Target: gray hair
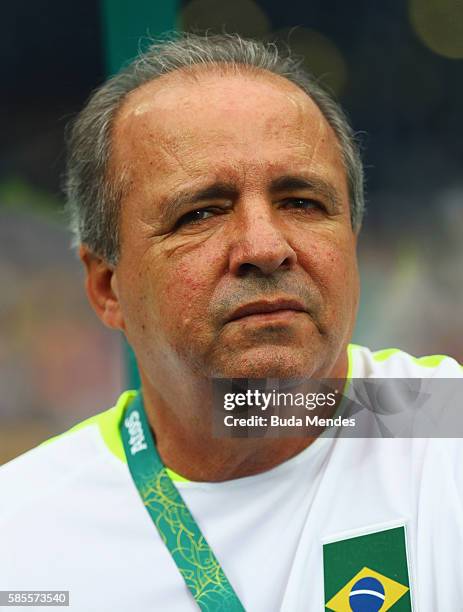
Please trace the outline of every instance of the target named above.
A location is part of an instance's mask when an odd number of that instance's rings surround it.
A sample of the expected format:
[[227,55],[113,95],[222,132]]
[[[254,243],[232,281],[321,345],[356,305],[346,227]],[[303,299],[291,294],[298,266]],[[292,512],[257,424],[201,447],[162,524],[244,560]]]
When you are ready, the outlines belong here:
[[93,93],[85,107],[76,118],[68,134],[68,155],[65,187],[70,224],[74,237],[74,246],[83,243],[109,263],[115,265],[119,256],[119,211],[123,192],[122,179],[109,176],[112,127],[118,111],[129,93],[146,83],[174,71],[198,68],[228,67],[238,71],[244,69],[269,72],[283,77],[294,83],[311,97],[337,136],[346,172],[349,193],[352,228],[359,231],[364,210],[363,169],[358,145],[353,131],[343,111],[327,92],[300,65],[300,60],[293,59],[289,52],[282,53],[275,44],[245,39],[236,34],[208,35],[204,36],[184,33],[168,40],[154,43],[119,73],[111,78]]

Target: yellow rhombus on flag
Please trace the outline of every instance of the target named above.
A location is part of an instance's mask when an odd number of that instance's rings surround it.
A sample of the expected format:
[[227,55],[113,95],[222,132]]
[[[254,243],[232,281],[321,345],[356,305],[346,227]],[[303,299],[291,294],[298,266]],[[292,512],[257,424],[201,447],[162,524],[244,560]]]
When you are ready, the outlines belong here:
[[335,612],[353,612],[349,602],[349,596],[352,588],[355,583],[362,578],[369,577],[375,578],[380,581],[384,588],[385,594],[384,602],[379,611],[380,612],[385,612],[391,608],[409,589],[409,588],[365,566],[326,604],[326,608]]

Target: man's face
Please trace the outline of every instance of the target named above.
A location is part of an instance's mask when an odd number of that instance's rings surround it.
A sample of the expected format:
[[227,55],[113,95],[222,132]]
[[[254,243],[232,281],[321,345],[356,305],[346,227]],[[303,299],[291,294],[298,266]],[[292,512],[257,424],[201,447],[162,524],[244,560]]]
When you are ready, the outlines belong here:
[[344,350],[351,336],[358,302],[358,278],[355,249],[356,239],[351,227],[346,178],[337,139],[314,102],[293,84],[272,75],[200,73],[195,78],[177,72],[133,91],[121,109],[114,130],[112,168],[114,173],[125,172],[125,189],[121,211],[121,256],[115,272],[122,325],[145,375],[157,382],[182,375],[236,377],[341,376]]

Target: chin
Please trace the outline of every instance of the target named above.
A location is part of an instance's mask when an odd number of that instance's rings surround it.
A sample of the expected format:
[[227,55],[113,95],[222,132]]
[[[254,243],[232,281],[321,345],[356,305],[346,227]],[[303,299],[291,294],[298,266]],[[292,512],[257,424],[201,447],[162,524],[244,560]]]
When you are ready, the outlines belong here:
[[241,356],[237,356],[229,359],[227,363],[215,368],[214,376],[222,378],[287,378],[310,377],[316,369],[314,361],[314,357],[301,352],[287,351],[272,347],[272,349],[260,350],[256,350]]

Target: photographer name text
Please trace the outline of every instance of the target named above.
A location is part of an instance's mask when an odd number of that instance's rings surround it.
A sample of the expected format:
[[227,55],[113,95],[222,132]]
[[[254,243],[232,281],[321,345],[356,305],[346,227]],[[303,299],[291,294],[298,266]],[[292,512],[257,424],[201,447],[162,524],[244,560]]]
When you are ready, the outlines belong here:
[[231,415],[224,416],[224,425],[227,427],[257,427],[261,428],[274,427],[320,427],[324,428],[329,427],[355,427],[356,423],[355,418],[344,418],[340,416],[333,418],[323,418],[316,415],[306,415],[305,418],[292,416],[288,417],[281,417],[277,415],[267,416],[254,415],[247,417],[238,417]]

